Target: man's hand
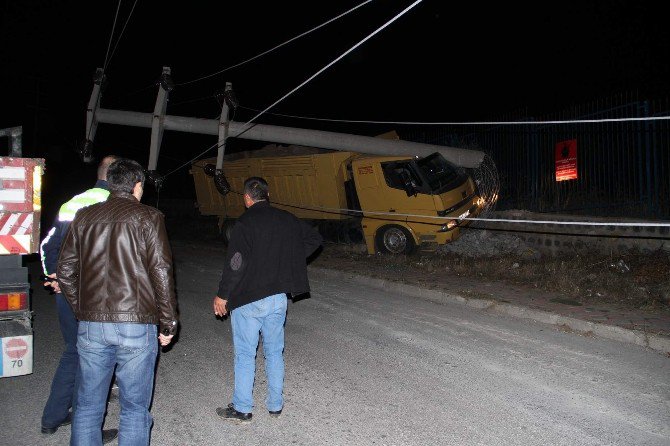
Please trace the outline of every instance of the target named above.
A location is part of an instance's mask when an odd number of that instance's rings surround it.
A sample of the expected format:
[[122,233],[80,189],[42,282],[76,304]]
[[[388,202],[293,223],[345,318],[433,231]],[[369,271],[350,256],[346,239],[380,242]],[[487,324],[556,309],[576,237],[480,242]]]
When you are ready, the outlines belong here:
[[55,273],[54,273],[47,276],[46,277],[54,280],[48,280],[44,282],[43,286],[52,288],[52,290],[56,293],[61,293],[60,287]]
[[228,313],[227,306],[227,300],[225,299],[220,298],[219,296],[215,296],[213,302],[213,306],[214,314],[217,316],[224,316]]
[[167,335],[159,334],[158,338],[160,343],[163,347],[169,345],[174,335]]

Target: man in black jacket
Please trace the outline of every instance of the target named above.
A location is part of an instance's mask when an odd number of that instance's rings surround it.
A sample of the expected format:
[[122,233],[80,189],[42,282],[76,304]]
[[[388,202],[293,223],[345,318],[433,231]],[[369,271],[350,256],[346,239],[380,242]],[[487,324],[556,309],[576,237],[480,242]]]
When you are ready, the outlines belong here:
[[267,182],[260,177],[251,177],[245,181],[244,200],[247,211],[238,219],[231,236],[218,293],[213,302],[214,314],[222,317],[230,311],[235,359],[234,364],[235,385],[232,403],[225,408],[217,408],[216,413],[225,419],[240,422],[250,421],[252,417],[256,351],[259,341],[259,333],[262,334],[268,388],[266,406],[271,416],[278,417],[283,409],[284,351],[284,328],[287,306],[287,294],[298,295],[309,291],[306,263],[306,258],[313,254],[321,244],[322,238],[316,230],[287,211],[270,206]]

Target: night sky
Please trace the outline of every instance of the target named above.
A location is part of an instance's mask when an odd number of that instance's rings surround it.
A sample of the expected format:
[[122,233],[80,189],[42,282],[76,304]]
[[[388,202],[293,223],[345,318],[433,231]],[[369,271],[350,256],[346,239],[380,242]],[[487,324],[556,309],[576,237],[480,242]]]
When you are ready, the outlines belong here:
[[[494,2],[457,2],[425,0],[360,47],[270,111],[274,113],[335,119],[413,121],[460,121],[490,120],[521,109],[538,115],[615,94],[634,92],[646,98],[668,97],[670,73],[669,28],[660,2],[634,1]],[[95,175],[79,161],[76,150],[85,138],[85,108],[90,96],[95,69],[103,65],[118,2],[114,1],[72,2],[37,0],[5,1],[1,13],[0,73],[3,87],[0,127],[24,126],[24,154],[47,158],[47,186],[68,194],[87,187]],[[111,48],[117,47],[107,69],[108,85],[102,97],[102,107],[151,112],[156,98],[155,84],[163,66],[171,66],[174,83],[186,82],[245,60],[337,16],[364,1],[267,2],[248,0],[241,2],[166,2],[139,0],[120,41],[116,42],[135,2],[122,1]],[[240,105],[233,120],[243,122],[274,102],[414,2],[410,1],[374,0],[345,17],[258,60],[201,82],[176,87],[169,99],[168,114],[216,118],[221,110],[215,96],[231,81]],[[96,154],[117,153],[147,164],[150,130],[100,125],[96,141]],[[158,170],[168,172],[215,142],[214,137],[165,133]],[[391,129],[395,126],[335,124],[265,115],[256,122],[373,135]],[[182,180],[165,186],[166,195],[189,196],[187,168],[173,176]],[[250,149],[250,142],[230,140],[229,150]]]

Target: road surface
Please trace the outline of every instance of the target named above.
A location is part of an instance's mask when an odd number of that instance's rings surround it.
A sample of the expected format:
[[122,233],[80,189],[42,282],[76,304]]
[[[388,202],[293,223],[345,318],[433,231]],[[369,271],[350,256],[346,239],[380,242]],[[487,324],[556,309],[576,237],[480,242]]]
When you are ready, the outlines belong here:
[[[259,355],[253,422],[242,426],[224,421],[215,415],[215,409],[230,402],[233,382],[230,320],[215,320],[210,303],[216,291],[224,252],[218,244],[173,242],[182,325],[177,344],[160,356],[152,412],[156,421],[151,440],[154,445],[296,444],[307,445],[670,445],[670,358],[637,346],[570,333],[532,321],[497,315],[455,304],[439,304],[392,292],[338,282],[313,274],[311,296],[289,304],[286,332],[285,410],[279,419],[270,418],[264,406],[265,386],[262,351]],[[34,374],[0,380],[0,445],[60,445],[69,442],[69,427],[47,437],[39,433],[40,416],[62,346],[52,299],[34,279],[35,343]],[[109,402],[106,427],[117,427],[119,407],[117,399]],[[38,265],[34,261],[30,266],[36,278]]]

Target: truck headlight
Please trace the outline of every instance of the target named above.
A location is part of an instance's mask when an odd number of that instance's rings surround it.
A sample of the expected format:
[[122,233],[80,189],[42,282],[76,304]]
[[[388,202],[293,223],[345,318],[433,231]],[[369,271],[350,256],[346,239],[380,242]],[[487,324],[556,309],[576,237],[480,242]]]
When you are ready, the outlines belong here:
[[455,220],[450,220],[440,228],[437,232],[447,232],[451,230],[457,226],[457,221]]

